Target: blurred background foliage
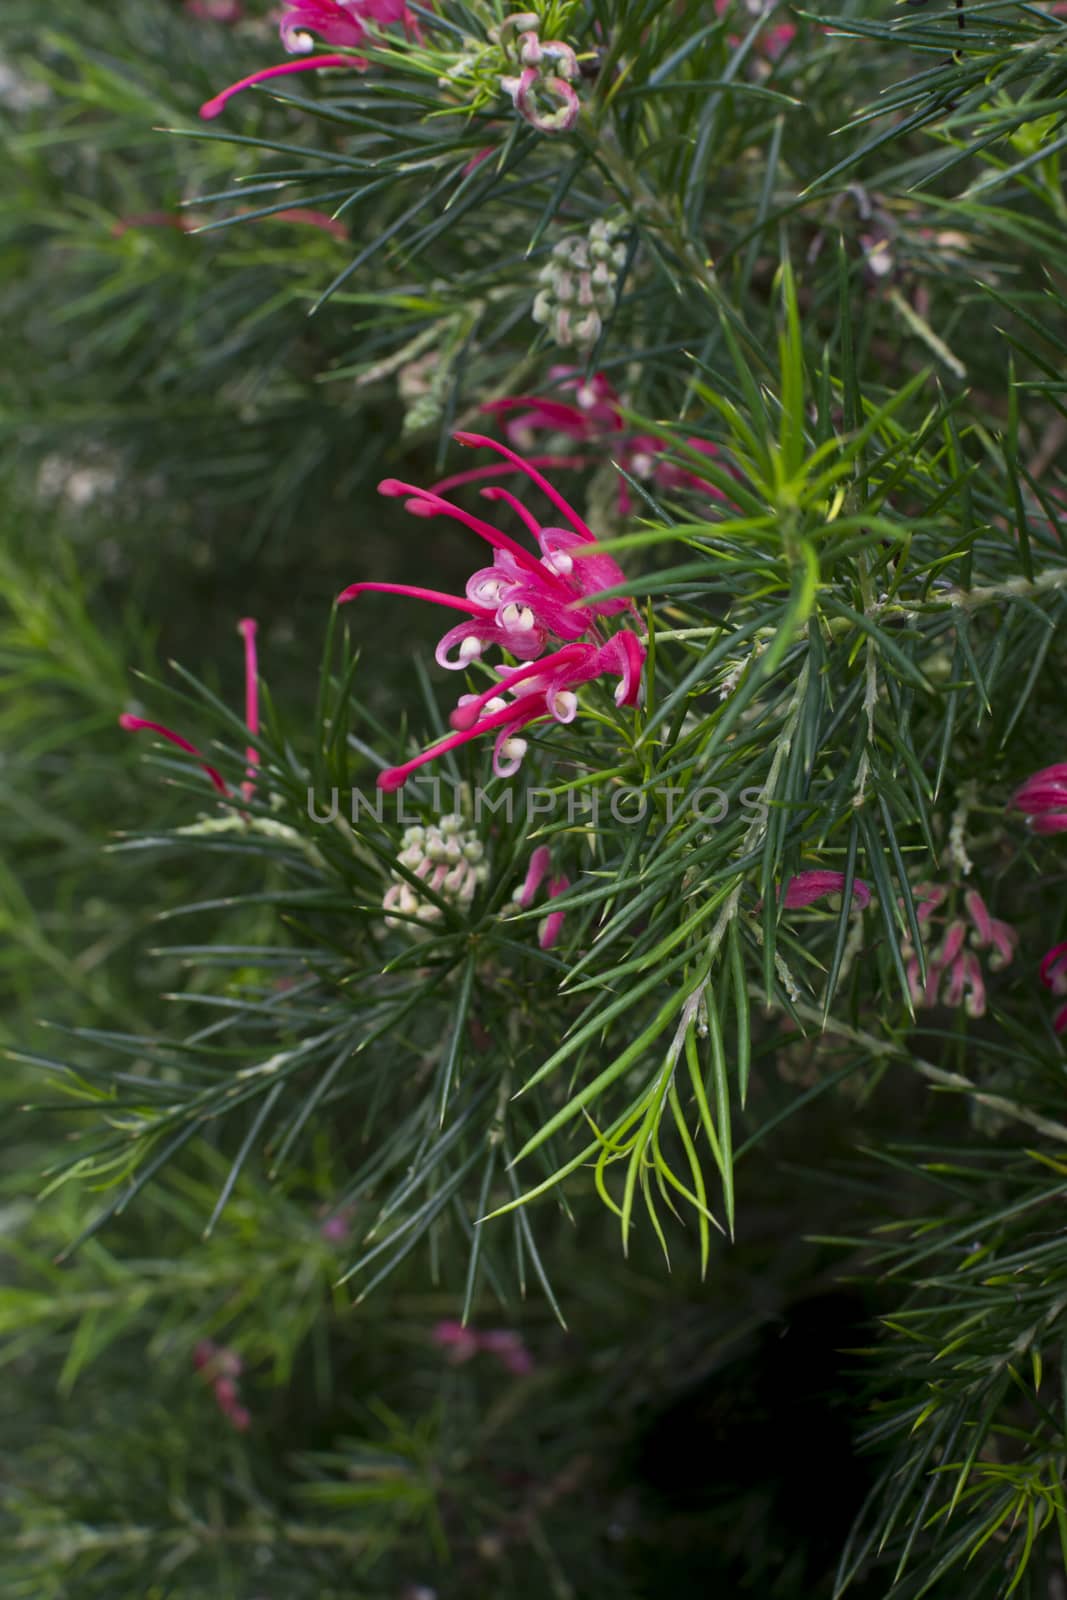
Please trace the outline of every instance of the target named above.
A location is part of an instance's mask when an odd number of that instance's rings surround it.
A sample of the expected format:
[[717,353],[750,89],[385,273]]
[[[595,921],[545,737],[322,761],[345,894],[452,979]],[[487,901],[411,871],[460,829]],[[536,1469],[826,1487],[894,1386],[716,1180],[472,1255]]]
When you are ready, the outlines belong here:
[[[726,306],[761,383],[774,387],[775,278],[787,236],[810,358],[853,369],[874,406],[927,366],[968,426],[975,489],[989,522],[1020,507],[1054,545],[1063,478],[1064,206],[1058,166],[1065,59],[1052,6],[978,6],[960,44],[955,13],[847,3],[831,19],[800,12],[780,58],[758,47],[761,18],[689,4],[573,7],[591,27],[658,29],[612,109],[619,141],[603,156],[502,128],[498,110],[442,133],[416,124],[418,81],[300,84],[235,100],[223,128],[197,118],[200,101],[278,53],[265,5],[229,25],[169,0],[7,2],[0,23],[0,112],[6,152],[0,247],[2,486],[0,1040],[61,1057],[74,1027],[87,1101],[15,1060],[5,1075],[0,1335],[5,1361],[0,1577],[13,1598],[283,1599],[758,1594],[796,1600],[835,1593],[835,1572],[860,1597],[1007,1594],[999,1534],[962,1565],[995,1513],[980,1512],[950,1565],[926,1551],[931,1505],[906,1500],[920,1473],[991,1419],[1014,1381],[1016,1324],[993,1322],[985,1256],[966,1285],[949,1269],[974,1234],[1008,1259],[1029,1249],[1028,1210],[1059,1198],[1060,1178],[976,1109],[947,1103],[873,1065],[826,1088],[839,1059],[788,1032],[765,1044],[750,1126],[769,1127],[810,1093],[811,1105],[739,1155],[747,1196],[734,1246],[715,1245],[706,1284],[686,1258],[669,1274],[647,1233],[619,1260],[614,1220],[589,1206],[578,1229],[542,1207],[537,1246],[566,1290],[564,1330],[545,1298],[476,1301],[476,1324],[518,1331],[532,1364],[518,1372],[488,1346],[464,1361],[432,1332],[459,1312],[449,1274],[416,1253],[362,1303],[335,1283],[355,1218],[336,1205],[358,1116],[319,1130],[275,1183],[245,1166],[217,1226],[204,1237],[233,1153],[213,1130],[73,1254],[68,1248],[97,1212],[102,1180],[46,1182],[92,1110],[92,1068],[112,1066],[119,1033],[144,1045],[211,1027],[197,1001],[220,992],[188,950],[219,935],[209,912],[168,927],[160,913],[248,888],[239,854],[115,849],[116,837],[188,822],[188,794],[156,779],[115,721],[176,658],[229,706],[240,701],[239,615],[256,615],[272,693],[295,723],[310,715],[331,596],[358,576],[460,585],[466,557],[452,532],[431,539],[373,489],[386,472],[424,482],[459,465],[446,437],[487,396],[544,390],[557,350],[530,343],[530,284],[555,224],[584,228],[608,207],[645,208],[642,265],[626,283],[601,365],[637,414],[691,431],[710,418],[698,384],[740,397],[715,307]],[[1062,1600],[1063,1417],[1042,1413],[1040,1371],[1003,1426],[1042,1446],[998,1457],[1023,1523],[1043,1497],[1053,1512],[1017,1570],[1020,1595]],[[389,722],[411,691],[410,651],[435,639],[433,616],[381,607],[360,613],[360,648],[373,667],[370,709]],[[941,1456],[892,1457],[892,1430],[861,1454],[872,1413],[905,1411],[919,1391],[944,1397]],[[405,214],[432,186],[398,129],[452,173],[488,145],[479,210]],[[1048,1317],[1049,1363],[1062,1361],[1061,1264],[1051,1258],[1004,1267],[1036,1279],[1024,1317]],[[913,1466],[884,1565],[857,1514],[868,1490],[901,1484]],[[979,1350],[943,1362],[963,1291],[988,1310]],[[1037,767],[1063,696],[1043,688],[1019,737]],[[946,1244],[932,1265],[893,1254],[904,1217]],[[604,465],[581,478],[607,532],[619,527],[613,474]],[[330,229],[284,211],[332,213],[381,159],[386,175]],[[439,388],[421,412],[397,378],[431,353]],[[225,927],[233,946],[266,944],[271,922],[243,905]],[[929,388],[896,419],[913,445],[931,405]],[[222,985],[223,998],[264,977],[260,956]],[[1054,1104],[1063,1084],[1042,1041],[1047,1077],[1034,1096]],[[240,1358],[239,1396],[227,1392],[219,1350]],[[891,1358],[879,1315],[910,1329]],[[680,204],[658,212],[641,174]],[[704,54],[673,56],[701,28]],[[916,1559],[892,1580],[904,1544]]]

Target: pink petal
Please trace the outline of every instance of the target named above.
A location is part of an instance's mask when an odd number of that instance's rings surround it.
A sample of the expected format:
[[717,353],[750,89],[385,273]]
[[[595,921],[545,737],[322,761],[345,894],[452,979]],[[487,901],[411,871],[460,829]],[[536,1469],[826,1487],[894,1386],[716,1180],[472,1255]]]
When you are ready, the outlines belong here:
[[[842,892],[845,882],[845,875],[839,872],[811,868],[799,874],[792,879],[786,889],[783,899],[785,910],[802,908],[829,894]],[[871,896],[868,885],[862,879],[854,878],[852,891],[854,899],[863,910],[869,905]]]
[[550,869],[551,863],[551,850],[546,844],[536,848],[532,853],[523,885],[518,897],[518,903],[524,909],[528,909],[532,903],[538,888]]

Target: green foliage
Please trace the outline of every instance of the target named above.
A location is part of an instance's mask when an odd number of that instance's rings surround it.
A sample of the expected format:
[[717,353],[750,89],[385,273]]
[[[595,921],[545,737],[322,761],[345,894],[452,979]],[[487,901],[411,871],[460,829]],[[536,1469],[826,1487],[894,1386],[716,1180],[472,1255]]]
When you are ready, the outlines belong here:
[[[36,7],[10,6],[14,95],[1,298],[13,329],[1,416],[25,447],[5,475],[2,805],[14,849],[0,880],[12,1140],[0,1346],[32,1396],[7,1499],[12,1594],[305,1595],[638,1593],[633,1541],[657,1540],[607,1468],[670,1389],[657,1362],[727,1385],[729,1368],[693,1351],[731,1343],[747,1295],[755,1326],[804,1284],[747,1221],[766,1202],[793,1250],[808,1232],[875,1295],[883,1329],[856,1353],[873,1488],[833,1575],[798,1543],[769,1571],[752,1549],[708,1580],[777,1595],[1048,1595],[1067,1555],[1064,1496],[1063,1055],[1037,962],[1064,937],[1062,843],[1031,832],[1009,802],[1028,774],[1063,758],[1066,255],[1061,160],[1067,27],[1051,10],[1013,3],[789,17],[650,0],[542,6],[538,32],[575,50],[581,113],[572,128],[540,133],[500,83],[522,65],[504,5],[446,0],[360,48],[368,67],[270,80],[203,122],[199,104],[279,55],[260,7],[231,29],[159,0],[98,11],[58,0],[42,33]],[[453,749],[396,798],[374,779],[446,733],[450,695],[422,666],[434,624],[394,594],[330,603],[353,580],[462,587],[475,554],[466,532],[381,509],[371,490],[384,471],[418,486],[461,469],[450,435],[509,423],[620,566],[648,649],[640,704],[620,707],[604,680],[583,684],[576,719],[534,723],[518,777],[493,777],[487,739]],[[532,312],[541,284],[602,220],[622,243],[588,338]],[[478,889],[465,903],[405,860],[405,827],[453,812],[477,838]],[[527,1294],[532,1373],[447,1363],[432,1321],[515,1322]],[[480,406],[523,395],[572,404],[596,373],[618,390],[617,427],[540,428],[532,402],[498,418]],[[193,1360],[206,1338],[237,1353],[253,1422],[245,1441]],[[226,799],[169,743],[145,761],[115,723],[122,709],[178,729],[225,778]],[[235,619],[261,617],[262,724],[250,737],[238,697]],[[499,526],[518,539],[547,503],[521,474],[500,472]],[[559,938],[540,936],[549,902],[517,903],[532,850],[549,847]],[[838,900],[799,905],[786,890],[804,872],[840,873]],[[954,927],[979,969],[953,997],[940,969]],[[973,893],[1012,930],[1007,956],[982,936]],[[705,1332],[670,1331],[680,1295],[710,1319]],[[739,1490],[723,1522],[749,1528],[759,1495]],[[493,673],[472,660],[462,687],[479,694]],[[464,481],[450,491],[469,519],[482,504]],[[734,1436],[713,1471],[740,1472]],[[53,1475],[57,1428],[74,1443]]]

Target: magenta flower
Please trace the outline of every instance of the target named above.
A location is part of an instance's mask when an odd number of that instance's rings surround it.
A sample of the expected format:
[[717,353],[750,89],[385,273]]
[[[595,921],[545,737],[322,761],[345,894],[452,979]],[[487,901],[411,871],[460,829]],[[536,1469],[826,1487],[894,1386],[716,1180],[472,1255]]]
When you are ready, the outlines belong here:
[[404,0],[287,0],[279,25],[283,46],[290,53],[309,53],[314,47],[313,35],[317,35],[324,43],[349,48],[360,47],[367,35],[367,23],[385,26],[400,22],[410,29],[411,21]]
[[[549,912],[539,925],[539,944],[541,949],[546,950],[551,949],[559,939],[565,918],[565,912],[558,910]],[[551,880],[548,889],[549,899],[554,899],[566,891],[570,886],[570,880],[565,876],[561,875]]]
[[478,1335],[458,1321],[452,1320],[438,1321],[431,1333],[431,1341],[448,1352],[448,1359],[453,1364],[460,1364],[472,1358],[479,1349]]
[[527,1375],[534,1367],[534,1362],[521,1337],[515,1330],[489,1330],[479,1336],[481,1348],[495,1355],[505,1370],[516,1376]]
[[547,845],[541,845],[532,852],[523,884],[517,898],[518,905],[523,909],[529,909],[542,882],[551,869],[551,851]]
[[[532,853],[523,884],[516,898],[516,903],[523,909],[530,909],[542,883],[551,870],[551,852],[547,844],[536,848]],[[565,913],[559,910],[550,912],[539,924],[538,935],[540,948],[548,950],[556,943],[562,931]],[[566,876],[560,875],[550,879],[547,892],[550,900],[555,899],[570,887],[570,881]]]
[[244,1367],[239,1355],[230,1348],[216,1346],[212,1340],[199,1341],[194,1352],[194,1365],[211,1384],[216,1402],[220,1411],[238,1432],[247,1431],[251,1424],[251,1415],[245,1406],[240,1403],[240,1393],[237,1381]]
[[1040,834],[1051,834],[1067,831],[1067,762],[1060,762],[1032,774],[1016,792],[1009,803],[1010,807],[1017,809],[1029,816],[1031,829]]
[[359,47],[364,41],[367,31],[364,18],[367,8],[355,0],[289,0],[281,16],[279,30],[283,46],[288,53],[310,53],[314,47],[314,34],[326,44],[349,48]]
[[[489,447],[527,474],[571,526],[546,528],[508,491],[495,485],[482,491],[485,498],[503,501],[517,513],[542,554],[538,557],[518,541],[432,491],[387,478],[379,491],[391,496],[407,496],[406,509],[419,516],[447,515],[475,532],[494,549],[493,565],[474,572],[462,597],[414,586],[375,582],[355,583],[338,596],[342,604],[366,592],[394,593],[425,600],[466,614],[466,620],[446,632],[435,651],[439,665],[460,671],[495,644],[524,664],[514,669],[497,668],[498,680],[482,694],[462,696],[451,717],[454,733],[404,765],[380,774],[378,784],[385,789],[399,788],[416,768],[485,733],[494,732],[494,770],[503,777],[516,771],[527,746],[520,732],[532,722],[548,718],[569,723],[578,711],[576,688],[604,674],[619,677],[615,703],[628,706],[637,702],[645,651],[635,634],[626,628],[604,641],[600,620],[635,608],[623,598],[595,599],[597,593],[624,583],[624,573],[610,557],[593,551],[593,531],[533,465],[503,444],[478,435],[458,433],[458,442]],[[563,647],[543,657],[550,640],[563,641]]]
[[[177,732],[162,724],[123,712],[118,719],[120,727],[127,731],[152,731],[169,743],[194,757],[217,791],[228,800],[232,797],[232,791],[217,769],[208,763],[198,748]],[[254,740],[259,732],[258,684],[257,656],[255,640],[257,625],[255,619],[245,618],[238,623],[238,631],[244,640],[245,654],[245,719],[249,734]],[[251,744],[245,753],[248,763],[245,781],[242,785],[242,794],[247,801],[255,791],[255,770],[259,762],[258,752]]]
[[339,1211],[329,1212],[321,1222],[319,1230],[321,1237],[329,1243],[343,1243],[350,1237],[354,1212],[352,1206],[343,1206]]
[[[842,892],[845,884],[845,875],[834,871],[811,869],[800,873],[789,882],[782,897],[784,909],[798,909],[803,908],[828,895]],[[862,879],[854,878],[852,888],[853,899],[863,910],[869,905],[871,897],[870,889]]]
[[520,1335],[514,1330],[489,1330],[482,1332],[466,1327],[456,1320],[445,1320],[437,1323],[431,1333],[431,1341],[448,1352],[448,1361],[454,1365],[466,1363],[481,1351],[492,1353],[507,1371],[517,1376],[526,1375],[535,1365]]
[[287,53],[300,55],[303,59],[279,64],[252,74],[227,87],[200,108],[200,117],[210,120],[218,115],[231,97],[247,88],[281,75],[327,67],[346,67],[350,70],[365,71],[370,63],[365,58],[352,55],[313,55],[316,34],[324,43],[349,49],[359,48],[368,36],[368,23],[384,27],[401,21],[408,33],[419,35],[403,0],[289,0],[283,11],[279,26],[282,43]]
[[[1067,996],[1067,940],[1058,944],[1048,951],[1042,961],[1039,969],[1041,980],[1054,996]],[[1067,1004],[1063,1004],[1053,1018],[1054,1029],[1059,1033],[1067,1032]]]

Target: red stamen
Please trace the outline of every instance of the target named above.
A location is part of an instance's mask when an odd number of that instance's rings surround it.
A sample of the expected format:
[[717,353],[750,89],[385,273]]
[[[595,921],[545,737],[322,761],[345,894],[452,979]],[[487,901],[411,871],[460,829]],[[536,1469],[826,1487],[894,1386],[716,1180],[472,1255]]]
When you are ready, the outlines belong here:
[[591,647],[585,643],[577,642],[563,647],[550,655],[536,659],[504,674],[487,689],[472,699],[456,707],[450,715],[450,723],[454,729],[465,729],[478,719],[482,707],[490,700],[509,690],[523,679],[553,671],[558,667],[576,664],[587,656]]
[[527,569],[542,574],[544,569],[536,558],[516,541],[482,520],[435,493],[388,477],[378,484],[379,492],[389,497],[410,496],[406,509],[418,515],[443,514],[458,520],[496,548],[509,553]]
[[[238,623],[238,631],[245,641],[245,715],[247,728],[253,738],[257,737],[259,731],[258,667],[256,645],[257,622],[253,619],[245,618]],[[249,800],[255,792],[255,771],[259,763],[259,752],[251,745],[246,750],[248,765],[246,780],[242,787],[242,794]]]
[[216,789],[225,796],[230,796],[229,787],[216,769],[206,762],[197,747],[172,730],[158,723],[123,713],[119,719],[119,726],[128,731],[148,730],[154,732],[167,741],[191,755],[196,759]]
[[[472,468],[437,481],[434,485],[434,490],[439,493],[470,483],[485,481],[507,474],[511,469],[502,464]],[[540,455],[529,457],[531,464],[552,469],[582,469],[596,464],[593,457]]]
[[539,541],[542,529],[533,513],[521,503],[513,493],[497,484],[480,490],[481,497],[491,501],[503,501],[511,506],[532,536]]
[[461,611],[473,616],[491,620],[495,615],[494,608],[474,603],[464,598],[450,595],[439,591],[401,584],[380,582],[363,582],[350,585],[337,598],[337,604],[346,603],[366,591],[396,594],[422,599]]
[[542,489],[550,500],[562,513],[576,532],[590,542],[595,542],[595,537],[591,529],[554,487],[534,466],[506,445],[489,437],[460,430],[453,435],[457,442],[466,445],[488,447],[511,461]]
[[482,718],[471,728],[455,732],[419,754],[407,763],[384,771],[378,775],[377,787],[390,792],[402,787],[411,773],[420,767],[488,732],[514,723],[524,725],[547,713],[543,695],[539,693],[522,697],[503,709]]
[[202,119],[211,120],[219,115],[231,97],[245,89],[279,76],[320,68],[343,67],[353,70],[365,70],[369,64],[364,57],[336,55],[310,56],[284,62],[252,74],[232,84],[201,106],[199,114]]

